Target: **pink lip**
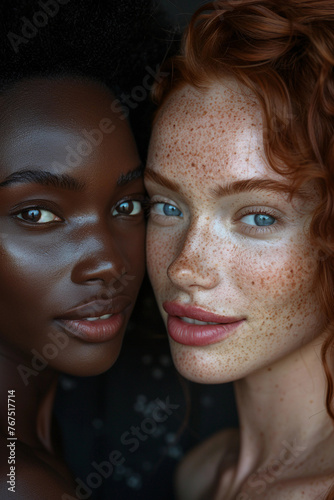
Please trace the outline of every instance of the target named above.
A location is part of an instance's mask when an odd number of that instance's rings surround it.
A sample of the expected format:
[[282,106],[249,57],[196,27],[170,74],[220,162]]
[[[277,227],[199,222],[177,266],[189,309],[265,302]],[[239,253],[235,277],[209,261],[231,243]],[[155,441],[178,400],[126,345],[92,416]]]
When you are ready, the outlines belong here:
[[[180,344],[192,346],[203,346],[212,344],[223,340],[232,334],[245,320],[245,318],[231,317],[222,316],[209,312],[197,307],[182,305],[175,302],[166,302],[162,304],[164,309],[168,314],[168,319],[167,324],[168,332],[172,339]],[[209,322],[220,323],[216,325],[198,325],[187,323],[180,318],[185,317],[205,322]]]

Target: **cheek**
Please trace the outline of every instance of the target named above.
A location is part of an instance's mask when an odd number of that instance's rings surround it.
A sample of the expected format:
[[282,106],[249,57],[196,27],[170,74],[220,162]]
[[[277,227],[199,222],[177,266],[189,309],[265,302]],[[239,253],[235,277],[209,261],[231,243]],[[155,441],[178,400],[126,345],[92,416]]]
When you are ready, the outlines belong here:
[[142,279],[145,271],[145,239],[146,233],[144,224],[141,226],[139,226],[130,232],[131,237],[126,236],[120,248],[120,252],[127,264],[128,270],[129,268],[129,273],[135,275],[140,283]]
[[299,318],[308,316],[315,313],[316,309],[315,288],[317,264],[316,255],[304,240],[303,244],[284,244],[275,249],[263,249],[258,251],[238,253],[235,259],[235,264],[231,267],[235,277],[235,284],[252,308],[251,313],[261,313],[264,322],[268,320],[275,320],[276,324],[284,322],[285,326],[292,326],[294,319],[297,323]]
[[21,245],[12,244],[8,245],[2,245],[0,251],[1,266],[0,269],[0,294],[2,300],[8,300],[13,294],[17,303],[22,296],[27,300],[31,297],[42,296],[45,290],[42,290],[44,282],[47,289],[51,268],[43,265],[43,255],[36,254],[25,245],[21,241]]
[[168,229],[160,230],[154,224],[149,222],[147,230],[147,244],[146,248],[148,273],[156,294],[159,294],[160,290],[163,290],[168,279],[167,272],[168,268],[175,258],[176,252],[177,239],[175,234],[169,233]]

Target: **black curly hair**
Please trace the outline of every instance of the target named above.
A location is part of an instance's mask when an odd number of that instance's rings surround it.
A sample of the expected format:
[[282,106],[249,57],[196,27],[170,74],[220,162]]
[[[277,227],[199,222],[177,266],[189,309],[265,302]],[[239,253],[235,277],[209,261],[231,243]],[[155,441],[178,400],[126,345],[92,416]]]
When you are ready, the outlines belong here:
[[126,102],[133,91],[137,88],[137,98],[130,107],[130,121],[142,156],[145,158],[149,132],[149,118],[152,110],[147,92],[143,86],[143,80],[152,84],[158,65],[165,56],[171,44],[172,33],[162,13],[153,0],[62,0],[2,0],[0,7],[0,92],[2,93],[19,81],[35,77],[72,77],[97,80],[108,86],[117,97]]

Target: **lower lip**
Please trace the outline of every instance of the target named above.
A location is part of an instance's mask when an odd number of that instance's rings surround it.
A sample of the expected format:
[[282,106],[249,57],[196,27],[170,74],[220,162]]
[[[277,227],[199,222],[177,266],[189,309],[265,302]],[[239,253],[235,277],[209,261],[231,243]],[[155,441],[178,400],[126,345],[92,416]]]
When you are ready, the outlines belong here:
[[168,315],[167,327],[170,337],[175,341],[181,344],[191,346],[204,346],[216,343],[225,339],[231,335],[245,320],[241,320],[231,323],[213,325],[198,325],[187,323],[178,317]]
[[107,319],[93,321],[83,320],[64,320],[60,319],[56,322],[61,325],[71,337],[77,337],[87,342],[96,342],[96,343],[109,341],[116,337],[124,324],[125,320],[124,314],[119,313],[113,315]]

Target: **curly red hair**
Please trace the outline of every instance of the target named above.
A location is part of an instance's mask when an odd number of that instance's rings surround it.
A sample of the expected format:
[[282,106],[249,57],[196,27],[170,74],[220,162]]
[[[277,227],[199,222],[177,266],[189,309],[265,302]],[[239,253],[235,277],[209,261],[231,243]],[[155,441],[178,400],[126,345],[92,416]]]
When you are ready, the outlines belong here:
[[[169,94],[184,84],[189,84],[201,89],[226,76],[231,76],[250,89],[256,96],[263,110],[265,154],[271,167],[291,181],[291,194],[310,182],[319,190],[321,201],[314,212],[310,228],[310,237],[319,250],[318,273],[318,291],[324,311],[328,319],[325,342],[322,347],[322,360],[327,380],[326,404],[328,413],[334,422],[334,409],[333,405],[334,385],[330,367],[333,359],[334,344],[334,118],[334,3],[330,0],[288,0],[281,2],[274,0],[217,0],[201,7],[194,15],[184,36],[181,54],[168,60],[162,69],[170,75],[155,86],[153,99],[161,106]],[[327,498],[334,498],[334,487]]]

